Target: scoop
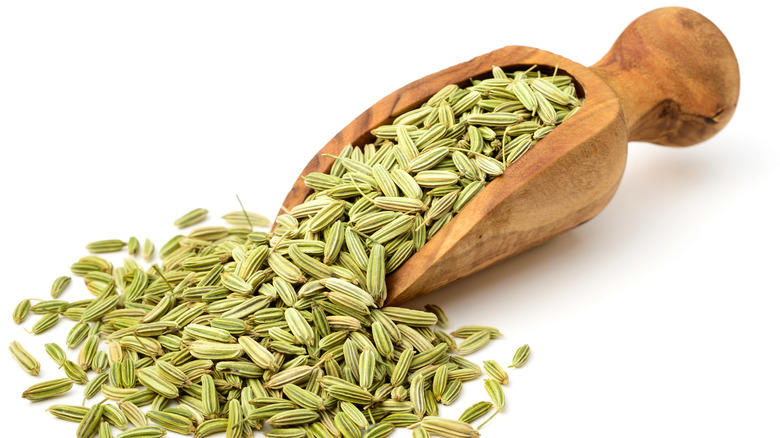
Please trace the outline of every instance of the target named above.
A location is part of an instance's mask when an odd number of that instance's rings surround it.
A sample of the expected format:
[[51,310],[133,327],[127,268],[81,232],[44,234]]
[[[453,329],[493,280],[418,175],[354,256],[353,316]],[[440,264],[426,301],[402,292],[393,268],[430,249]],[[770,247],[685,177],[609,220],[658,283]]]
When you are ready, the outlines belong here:
[[[524,46],[507,46],[417,80],[383,98],[355,119],[323,147],[305,167],[302,174],[328,171],[334,162],[334,158],[347,143],[359,146],[372,141],[371,129],[390,123],[394,117],[419,106],[443,86],[450,84],[468,85],[468,79],[488,77],[494,65],[510,71],[537,65],[540,70],[550,74],[557,65],[558,71],[571,76],[584,103],[578,112],[545,137],[500,176],[491,182],[455,217],[387,279],[388,295],[385,305],[399,305],[544,242],[593,218],[606,206],[616,192],[625,168],[628,141],[639,141],[671,146],[689,146],[710,138],[725,126],[735,112],[739,91],[739,72],[736,57],[728,41],[714,24],[698,13],[684,8],[670,7],[653,10],[639,17],[627,27],[604,57],[593,66],[587,67],[550,52]],[[283,211],[300,204],[311,191],[299,177],[285,199]]]

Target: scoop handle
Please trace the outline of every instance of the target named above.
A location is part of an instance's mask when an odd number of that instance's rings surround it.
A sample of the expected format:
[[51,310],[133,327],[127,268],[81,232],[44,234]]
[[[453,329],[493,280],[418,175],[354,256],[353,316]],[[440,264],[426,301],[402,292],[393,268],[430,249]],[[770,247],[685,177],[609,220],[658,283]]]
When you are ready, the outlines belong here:
[[736,57],[727,39],[715,25],[697,12],[682,7],[667,7],[651,11],[634,20],[623,32],[606,55],[590,68],[611,86],[620,100],[628,130],[628,141],[642,141],[671,146],[689,146],[708,139],[725,126],[735,111],[739,93],[739,71]]

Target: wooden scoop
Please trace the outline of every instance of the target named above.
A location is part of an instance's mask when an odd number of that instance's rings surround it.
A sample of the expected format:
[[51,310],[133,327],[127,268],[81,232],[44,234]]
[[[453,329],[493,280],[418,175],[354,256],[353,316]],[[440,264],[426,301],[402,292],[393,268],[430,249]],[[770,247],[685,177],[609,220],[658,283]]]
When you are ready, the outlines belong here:
[[[628,141],[643,141],[672,146],[688,146],[708,139],[725,126],[734,113],[739,93],[739,72],[735,55],[728,41],[716,26],[700,14],[684,8],[671,7],[651,11],[630,24],[603,58],[589,68],[547,51],[521,46],[508,46],[417,80],[382,99],[350,123],[319,151],[303,170],[303,174],[328,171],[335,160],[325,155],[337,155],[346,144],[362,145],[372,140],[371,129],[390,123],[394,117],[419,106],[443,86],[450,84],[468,85],[468,79],[487,77],[495,65],[508,71],[522,69],[535,65],[548,74],[557,66],[559,71],[574,78],[579,95],[585,99],[579,111],[542,140],[484,189],[458,214],[415,254],[387,278],[388,294],[386,305],[398,305],[546,241],[591,219],[604,208],[616,192],[625,167]],[[303,202],[310,191],[299,177],[283,204],[287,210]]]

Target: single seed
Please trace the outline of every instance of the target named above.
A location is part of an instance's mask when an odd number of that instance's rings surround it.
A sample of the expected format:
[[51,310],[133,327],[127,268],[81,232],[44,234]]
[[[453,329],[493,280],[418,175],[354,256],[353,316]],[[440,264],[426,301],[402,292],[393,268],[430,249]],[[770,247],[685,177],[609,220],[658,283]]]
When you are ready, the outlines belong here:
[[457,350],[464,355],[470,354],[479,350],[486,346],[490,339],[490,333],[486,331],[481,332],[477,332],[465,339],[462,343],[457,346]]
[[68,378],[63,378],[44,382],[33,385],[23,392],[22,397],[32,401],[38,401],[54,397],[63,394],[71,389],[73,385],[73,381]]
[[154,255],[154,250],[155,248],[153,243],[150,239],[146,238],[144,242],[142,249],[142,257],[145,261],[149,262],[153,259]]
[[269,430],[265,434],[265,438],[303,438],[307,437],[307,432],[305,428],[301,427],[288,427],[284,428],[273,428]]
[[462,389],[462,381],[458,380],[451,380],[447,385],[441,396],[441,400],[442,404],[446,406],[450,405],[455,402],[459,395]]
[[140,383],[150,390],[166,398],[175,398],[179,396],[179,391],[177,387],[163,378],[157,369],[153,368],[143,368],[138,370],[137,377]]
[[196,241],[209,242],[215,242],[228,236],[230,232],[226,227],[218,226],[205,226],[193,229],[187,237]]
[[76,432],[77,438],[92,438],[97,433],[101,418],[102,417],[104,408],[102,404],[96,404],[89,408],[89,409],[80,422]]
[[423,428],[422,427],[418,427],[413,430],[412,434],[412,438],[430,438],[430,434]]
[[446,438],[475,438],[480,436],[480,433],[469,424],[463,421],[447,419],[434,416],[427,416],[422,419],[420,426],[432,435],[439,436]]
[[58,419],[79,423],[90,409],[84,406],[60,404],[54,404],[45,410],[49,412]]
[[88,336],[85,342],[80,351],[77,359],[77,363],[82,369],[86,371],[90,369],[93,360],[98,350],[97,350],[100,340],[100,335],[94,334]]
[[434,313],[396,307],[384,307],[381,312],[388,316],[393,321],[397,323],[401,323],[413,326],[427,327],[437,323],[438,319]]
[[131,402],[126,401],[122,401],[117,404],[121,411],[123,412],[130,423],[137,427],[142,427],[147,426],[148,423],[145,414],[138,406]]
[[85,246],[87,250],[93,253],[101,253],[116,252],[122,250],[126,244],[124,241],[116,239],[110,239],[106,240],[95,241],[90,243]]
[[127,418],[118,406],[111,404],[104,404],[103,415],[103,419],[109,424],[121,430],[127,429],[128,422]]
[[142,427],[138,427],[118,434],[115,438],[160,438],[166,434],[165,430],[159,427],[155,426],[144,426]]
[[16,324],[21,324],[25,320],[31,306],[31,301],[28,299],[23,299],[15,308],[13,314],[13,319]]
[[79,365],[72,361],[66,360],[63,365],[62,369],[68,377],[71,380],[75,383],[80,384],[84,384],[88,382],[88,377],[86,373]]
[[479,332],[488,332],[492,340],[498,337],[503,336],[496,328],[487,326],[475,325],[469,325],[467,326],[463,326],[452,332],[451,334],[456,337],[463,338],[467,338],[472,335]]
[[128,254],[132,256],[135,256],[138,252],[140,245],[139,240],[135,237],[130,237],[127,243]]
[[216,418],[207,420],[197,426],[194,437],[199,438],[207,436],[218,433],[225,432],[227,429],[228,419],[224,418]]
[[266,227],[270,224],[270,220],[265,216],[258,213],[241,211],[233,211],[222,216],[223,219],[230,224],[239,226]]
[[112,430],[111,429],[111,425],[106,421],[101,421],[99,426],[98,435],[99,438],[113,438]]
[[481,424],[479,425],[478,429],[480,429],[495,417],[499,413],[503,411],[505,407],[505,394],[500,384],[494,380],[490,379],[486,379],[484,382],[485,389],[496,408],[496,412]]
[[437,369],[434,375],[432,387],[433,392],[437,399],[437,400],[441,400],[442,395],[445,391],[447,385],[449,369],[447,365],[440,365]]
[[58,345],[54,343],[48,343],[44,345],[44,346],[47,353],[57,365],[62,366],[67,359],[66,354],[62,348]]
[[180,217],[174,221],[174,226],[181,229],[202,222],[207,217],[208,213],[207,209],[200,208],[196,208],[185,214]]
[[298,342],[314,348],[315,342],[315,338],[314,331],[301,313],[297,309],[290,307],[285,310],[285,319],[288,325],[288,326]]
[[495,360],[487,360],[483,362],[483,367],[485,371],[490,378],[503,385],[508,384],[508,375]]
[[150,421],[169,431],[185,435],[189,435],[194,433],[196,429],[191,419],[184,415],[170,412],[151,410],[145,414]]
[[369,428],[363,436],[363,438],[385,438],[391,435],[396,426],[388,422],[382,421]]
[[46,301],[41,301],[30,307],[30,311],[37,314],[60,313],[67,307],[69,303],[65,301],[61,300],[44,300]]
[[514,355],[512,362],[509,366],[511,368],[518,368],[523,366],[527,361],[530,354],[530,349],[527,343],[518,349]]
[[105,373],[99,374],[89,381],[84,390],[84,399],[90,399],[96,395],[100,391],[101,387],[108,379],[109,375]]
[[493,408],[493,404],[491,402],[481,401],[472,405],[465,410],[457,420],[470,423],[480,418],[489,412]]
[[66,276],[61,276],[56,279],[53,283],[51,289],[51,294],[52,298],[58,298],[61,294],[70,283],[72,277]]
[[414,413],[422,417],[426,412],[425,399],[425,393],[422,375],[417,375],[410,381],[409,398],[413,407]]
[[449,324],[449,320],[445,312],[438,306],[434,304],[425,304],[425,310],[432,313],[437,316],[437,320],[436,325],[442,328],[447,328]]
[[59,314],[55,313],[45,315],[34,324],[31,329],[32,333],[37,335],[42,333],[48,330],[54,326],[58,322],[59,318]]
[[109,362],[108,357],[106,351],[100,350],[96,352],[91,364],[92,370],[98,373],[102,373],[106,371],[109,367]]
[[21,367],[29,374],[35,376],[39,374],[40,370],[40,364],[30,353],[26,351],[18,341],[13,341],[10,345],[9,350],[12,356]]
[[374,378],[374,374],[376,367],[376,357],[374,351],[370,349],[366,349],[360,354],[359,361],[358,376],[359,374],[359,383],[362,388],[366,389],[372,386]]

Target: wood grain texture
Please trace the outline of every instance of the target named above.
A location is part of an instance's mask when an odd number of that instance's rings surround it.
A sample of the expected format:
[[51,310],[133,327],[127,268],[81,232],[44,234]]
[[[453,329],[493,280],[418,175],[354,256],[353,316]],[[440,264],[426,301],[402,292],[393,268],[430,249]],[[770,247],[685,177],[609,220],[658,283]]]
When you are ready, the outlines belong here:
[[725,126],[735,111],[739,93],[739,71],[736,57],[728,41],[718,28],[706,18],[691,9],[669,7],[648,12],[630,24],[619,37],[611,49],[592,69],[611,85],[620,98],[629,132],[629,141],[644,141],[673,146],[689,146],[708,139]]
[[[393,117],[418,106],[446,84],[467,84],[468,79],[488,75],[495,64],[509,71],[532,65],[551,70],[554,66],[574,78],[585,103],[576,114],[547,136],[491,183],[447,225],[388,278],[388,305],[398,305],[539,244],[592,218],[606,206],[616,191],[624,170],[629,140],[641,140],[673,145],[691,144],[708,138],[724,126],[734,111],[738,94],[738,69],[730,47],[715,26],[695,12],[679,8],[668,8],[650,12],[633,22],[602,60],[590,69],[553,53],[521,46],[505,47],[425,77],[398,90],[373,105],[340,132],[314,156],[302,173],[326,172],[335,161],[322,154],[336,155],[348,143],[360,146],[371,140],[370,130],[391,122]],[[299,177],[284,202],[287,209],[301,203],[310,192]],[[691,53],[697,50],[708,52],[703,67],[679,67],[691,63]],[[699,84],[701,68],[713,71]],[[705,42],[704,49],[691,48],[692,41]],[[688,45],[677,53],[673,47],[684,42]],[[687,34],[674,36],[658,36],[659,32]],[[689,59],[674,59],[679,55]]]

